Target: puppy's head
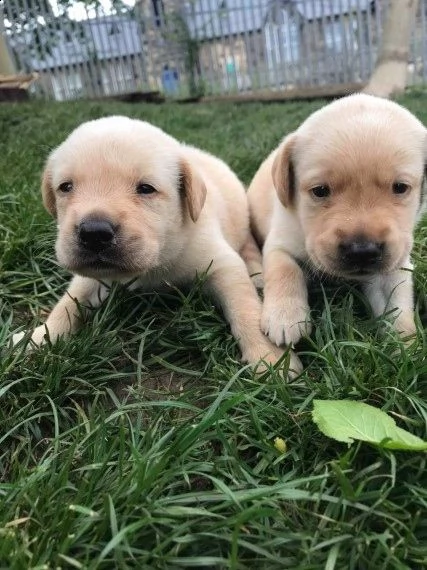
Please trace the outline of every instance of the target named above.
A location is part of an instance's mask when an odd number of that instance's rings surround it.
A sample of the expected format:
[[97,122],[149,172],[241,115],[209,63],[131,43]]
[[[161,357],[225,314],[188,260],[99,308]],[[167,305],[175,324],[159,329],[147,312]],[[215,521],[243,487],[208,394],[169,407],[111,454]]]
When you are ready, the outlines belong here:
[[140,274],[170,265],[184,247],[183,230],[186,224],[194,224],[202,210],[206,195],[206,188],[200,176],[184,158],[180,143],[159,129],[147,123],[122,117],[109,117],[85,123],[79,127],[50,155],[43,174],[42,189],[44,205],[58,219],[56,254],[61,265],[73,272],[97,278]]
[[293,133],[284,140],[276,155],[272,174],[279,198],[286,208],[294,209],[304,232],[309,260],[317,269],[338,276],[359,278],[374,273],[385,273],[399,268],[408,256],[413,244],[413,229],[422,206],[422,190],[426,158],[426,129],[410,112],[395,103],[371,96],[358,94],[336,101],[313,114]]

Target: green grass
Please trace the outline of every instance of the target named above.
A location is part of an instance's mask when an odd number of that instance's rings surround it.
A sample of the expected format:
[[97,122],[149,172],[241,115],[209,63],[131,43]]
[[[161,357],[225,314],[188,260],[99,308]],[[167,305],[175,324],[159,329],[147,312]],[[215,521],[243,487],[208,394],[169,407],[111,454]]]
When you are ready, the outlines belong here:
[[[296,569],[427,569],[427,454],[382,451],[361,443],[348,447],[322,436],[311,421],[312,399],[356,398],[391,412],[400,426],[425,439],[427,420],[427,349],[426,326],[427,223],[418,229],[414,253],[419,325],[418,341],[407,352],[389,328],[383,334],[358,291],[346,283],[335,287],[314,283],[312,298],[315,328],[311,338],[299,347],[305,370],[301,377],[286,385],[277,370],[259,378],[239,363],[237,347],[219,311],[195,287],[189,292],[172,292],[165,295],[130,293],[118,288],[74,339],[28,354],[7,348],[11,333],[38,324],[65,288],[69,276],[55,264],[53,247],[55,224],[42,209],[38,180],[45,156],[81,121],[119,113],[150,120],[175,136],[222,156],[246,183],[274,144],[323,102],[277,104],[152,106],[83,103],[0,105],[0,340],[3,346],[0,369],[0,568],[11,570],[73,568],[100,569],[125,568]],[[427,123],[426,96],[414,92],[402,101]],[[286,440],[288,451],[282,455],[273,447],[276,435]]]

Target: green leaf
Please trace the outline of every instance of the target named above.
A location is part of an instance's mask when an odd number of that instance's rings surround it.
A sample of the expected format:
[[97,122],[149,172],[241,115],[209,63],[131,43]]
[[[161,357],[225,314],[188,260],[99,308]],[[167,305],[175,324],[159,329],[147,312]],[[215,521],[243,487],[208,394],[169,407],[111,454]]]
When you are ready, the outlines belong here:
[[427,450],[427,442],[396,426],[395,421],[384,412],[370,405],[360,402],[345,400],[314,400],[314,405],[312,415],[313,420],[317,425],[321,432],[327,436],[342,442],[349,443],[359,440],[390,449],[418,451]]

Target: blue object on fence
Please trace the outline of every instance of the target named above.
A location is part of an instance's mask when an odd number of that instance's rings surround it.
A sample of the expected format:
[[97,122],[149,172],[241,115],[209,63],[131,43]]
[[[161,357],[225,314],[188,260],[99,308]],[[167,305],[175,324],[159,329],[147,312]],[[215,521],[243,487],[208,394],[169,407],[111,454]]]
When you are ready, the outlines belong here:
[[229,57],[226,61],[226,70],[227,74],[231,75],[235,75],[236,73],[236,66],[234,61],[233,58]]
[[162,72],[161,78],[163,89],[166,93],[172,95],[177,93],[179,89],[179,77],[178,73],[176,69],[169,69],[169,65],[165,65]]

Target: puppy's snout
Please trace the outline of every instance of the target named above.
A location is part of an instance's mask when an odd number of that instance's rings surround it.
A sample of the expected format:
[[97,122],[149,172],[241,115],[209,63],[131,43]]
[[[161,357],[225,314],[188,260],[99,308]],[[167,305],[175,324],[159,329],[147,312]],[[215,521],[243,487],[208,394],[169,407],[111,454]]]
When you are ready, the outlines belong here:
[[355,239],[344,241],[339,244],[340,259],[343,266],[348,269],[359,268],[366,268],[368,269],[379,265],[382,261],[385,247],[385,243],[372,241],[364,238]]
[[97,251],[101,251],[112,245],[115,239],[116,230],[111,222],[107,219],[93,218],[89,218],[81,221],[78,227],[78,237],[80,245],[87,249],[97,252]]

